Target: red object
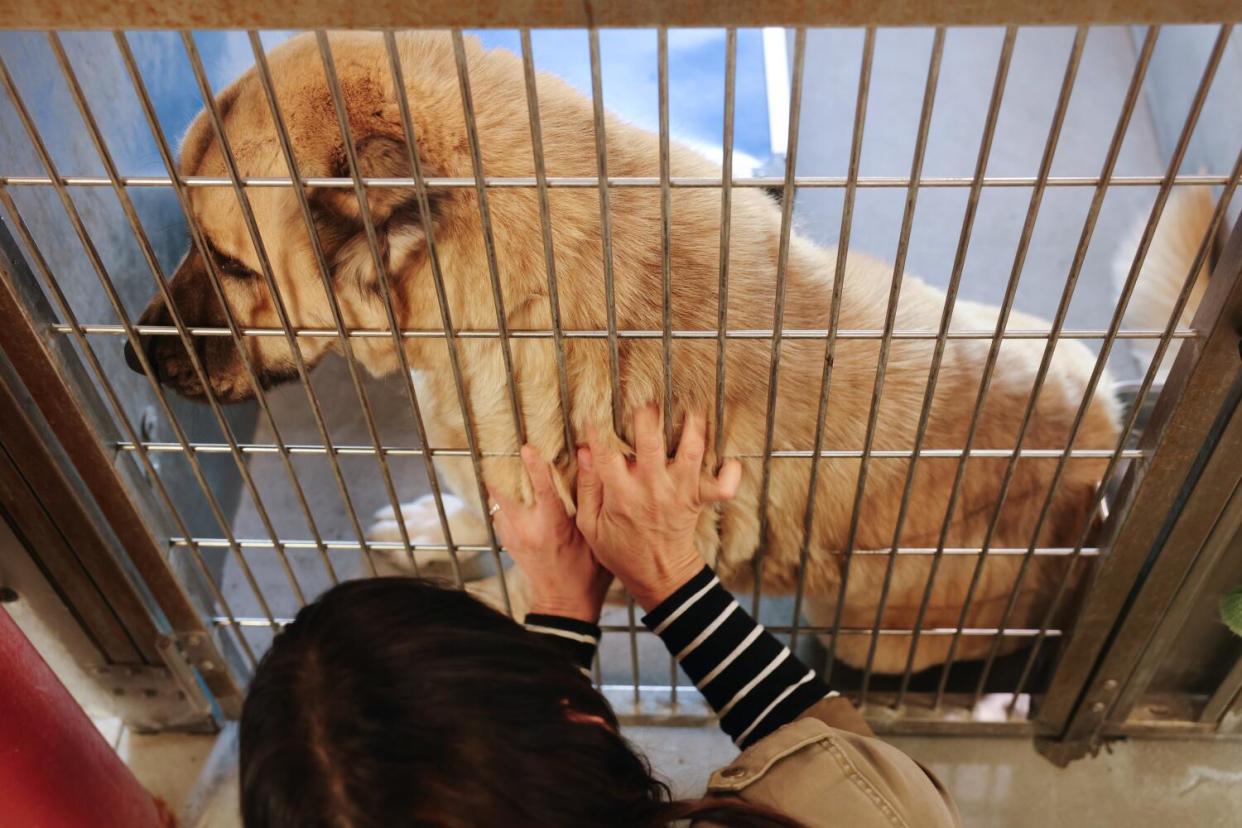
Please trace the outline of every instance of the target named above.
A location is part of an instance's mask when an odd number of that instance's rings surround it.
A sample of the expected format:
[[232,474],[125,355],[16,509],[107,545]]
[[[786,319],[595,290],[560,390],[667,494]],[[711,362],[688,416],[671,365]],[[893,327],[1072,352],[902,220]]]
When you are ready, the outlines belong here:
[[0,607],[0,825],[15,828],[158,828],[171,824],[161,803],[142,787],[10,617]]

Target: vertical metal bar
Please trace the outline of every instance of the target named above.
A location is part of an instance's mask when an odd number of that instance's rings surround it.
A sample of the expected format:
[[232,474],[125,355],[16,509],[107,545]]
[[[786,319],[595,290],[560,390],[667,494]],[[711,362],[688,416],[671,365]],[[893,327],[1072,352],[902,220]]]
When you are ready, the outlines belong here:
[[734,129],[736,85],[737,33],[735,28],[726,29],[724,109],[721,190],[720,253],[718,296],[717,348],[714,431],[714,462],[717,468],[723,463],[724,410],[725,395],[728,304],[728,281],[730,248]]
[[[167,418],[177,440],[187,454],[191,454],[186,437],[162,392],[118,293],[62,179],[21,97],[4,61],[0,57],[0,77],[37,154],[53,182],[59,198],[109,302],[125,330],[126,336],[142,365],[156,401]],[[202,488],[215,517],[229,541],[230,547],[263,612],[273,629],[277,627],[273,615],[249,565],[232,535],[229,524],[195,458],[189,460],[192,472]],[[115,399],[115,394],[101,369],[99,376],[110,398]],[[48,269],[49,286],[59,299],[64,299]],[[131,436],[137,436],[131,426],[128,430]],[[70,309],[66,302],[61,313]],[[11,203],[15,216],[17,207]],[[158,476],[152,470],[153,480]]]
[[[601,217],[601,233],[607,322],[613,427],[618,436],[622,435],[620,367],[611,230],[611,216],[607,175],[607,146],[603,100],[601,60],[598,29],[592,28],[588,30],[595,142],[596,146],[598,186]],[[627,596],[629,631],[635,702],[639,699],[639,683],[636,626],[633,597]]]
[[[307,232],[350,378],[359,402],[387,496],[396,520],[404,527],[404,518],[387,455],[381,441],[373,410],[363,383],[352,341],[346,332],[343,314],[333,288],[332,272],[321,242],[291,141],[276,94],[268,63],[258,34],[251,30],[248,34],[259,77],[271,112],[285,162],[290,172],[292,185]],[[464,583],[433,463],[423,462],[457,585],[461,587]],[[344,480],[340,478],[339,483],[365,558],[373,576],[377,574],[372,553],[348,495]],[[421,416],[414,416],[420,446],[428,446],[426,430]],[[333,463],[334,473],[340,476],[339,463]],[[408,542],[408,534],[403,536]]]
[[[1212,51],[1209,57],[1149,216],[1107,332],[1067,440],[1067,449],[1072,446],[1090,403],[1090,399],[1103,373],[1125,311],[1137,282],[1145,258],[1177,173],[1182,162],[1223,55],[1232,29],[1231,24],[1223,24],[1220,29]],[[1059,460],[1044,508],[1048,507],[1069,455],[1065,453]],[[1045,621],[1049,623],[1053,615],[1051,610],[1058,609],[1069,579],[1061,581]],[[1045,636],[1041,626],[1041,635],[1037,635],[1024,673],[1029,673],[1035,655]],[[1077,547],[1072,566],[1077,562]],[[1078,549],[1084,544],[1080,538]]]
[[678,692],[679,684],[678,665],[675,657],[670,657],[670,703],[674,708],[678,703]]
[[665,439],[666,446],[671,452],[673,445],[674,424],[672,420],[672,404],[671,297],[671,211],[669,97],[668,84],[668,29],[662,26],[657,32],[660,203],[661,221],[662,322],[663,411]]
[[[1047,375],[1072,294],[1072,287],[1064,298],[1063,312],[1058,313],[1044,351],[1044,356],[1034,381],[1015,441],[1015,446],[1003,474],[1000,487],[959,615],[957,627],[950,641],[948,655],[942,669],[936,697],[936,706],[942,701],[966,619],[991,548],[994,535],[1038,398]],[[1019,278],[1053,161],[1072,94],[1089,28],[1083,25],[1077,29],[1066,67],[1058,100],[1037,177],[1028,214],[1028,222],[1019,241],[1013,272],[1015,281]],[[985,398],[981,395],[975,404],[981,407]],[[999,641],[1004,631],[998,632],[994,640]],[[967,445],[972,442],[968,436]]]
[[[876,428],[878,422],[889,355],[914,218],[925,153],[943,53],[945,32],[944,27],[936,27],[926,75],[922,107],[911,165],[910,182],[907,192],[892,275],[885,320],[880,342],[868,420],[860,462],[846,545],[842,559],[840,584],[833,622],[832,645],[827,654],[824,670],[825,682],[830,681],[846,601],[851,560],[856,542],[860,515]],[[877,637],[880,621],[877,616],[872,638]],[[896,557],[895,544],[889,558],[890,568]],[[869,672],[865,672],[863,682],[864,688],[870,680]]]
[[638,703],[640,696],[640,675],[637,638],[636,634],[637,624],[634,599],[627,595],[627,609],[628,629],[630,648],[630,655],[634,702]]
[[519,449],[526,441],[522,412],[515,381],[507,319],[497,260],[489,206],[484,178],[483,161],[471,89],[463,36],[459,29],[452,32],[455,61],[471,158],[487,263],[497,321],[498,341],[504,366],[517,443]]
[[[394,38],[389,32],[386,40],[402,121],[428,253],[452,374],[477,487],[480,504],[488,503],[473,420],[461,370],[456,333],[454,329],[435,240],[431,211],[411,117],[404,79]],[[417,421],[421,414],[387,279],[381,277],[385,273],[358,161],[355,142],[349,128],[348,116],[327,35],[321,29],[315,33],[339,128],[374,267],[380,276],[381,295],[412,411]],[[500,554],[500,547],[490,515],[484,514],[492,554],[501,588],[503,605],[511,616],[512,608]]]
[[[726,355],[729,290],[728,282],[730,249],[734,132],[736,89],[737,35],[736,28],[728,28],[726,32],[723,124],[722,129],[721,211],[719,238],[720,258],[718,285],[716,382],[714,420],[714,467],[718,470],[723,462],[724,414],[726,371]],[[675,705],[678,680],[675,658],[673,659],[672,675],[673,699]]]
[[[877,607],[859,699],[860,706],[866,704],[879,635],[874,632],[880,627],[887,602],[901,536],[911,497],[917,468],[930,420],[930,414],[960,285],[987,166],[1006,84],[1008,63],[1012,53],[1012,38],[1008,50],[1003,49],[993,85],[959,237],[931,362],[912,453],[890,547],[893,551],[887,565]],[[933,558],[930,571],[933,578],[937,561]]]
[[622,435],[620,365],[617,324],[609,194],[607,175],[607,146],[605,130],[599,37],[599,31],[593,28],[588,30],[594,125],[601,218],[600,222],[606,306],[613,427],[618,436]]
[[1197,720],[1203,723],[1219,723],[1223,725],[1223,718],[1229,710],[1231,703],[1236,704],[1242,700],[1242,655],[1235,659],[1234,664],[1205,704]]
[[[1032,192],[988,353],[985,360],[961,458],[957,466],[937,544],[936,557],[933,561],[933,577],[929,577],[917,613],[902,686],[898,693],[897,705],[904,699],[921,635],[921,629],[934,587],[934,575],[952,523],[974,440],[980,421],[983,407],[1003,342],[1003,336],[1014,301],[1048,178],[1085,39],[1085,32],[1081,27],[1076,34],[1053,120],[1046,141],[1039,171]],[[970,601],[963,601],[962,618],[968,612]],[[982,551],[977,570],[982,571]],[[942,698],[938,692],[937,705]]]
[[[232,626],[235,637],[245,654],[250,667],[257,665],[257,659],[236,621],[236,615],[203,561],[201,549],[193,540],[187,525],[137,434],[106,374],[41,251],[5,187],[0,186],[0,202],[10,215],[14,226],[32,258],[46,290],[56,306],[56,311],[69,326],[73,337],[91,369],[99,386],[109,403],[118,424],[129,439],[134,443],[139,462],[176,527],[189,540],[192,560],[198,565],[198,572]],[[204,491],[211,491],[200,471],[195,463],[191,468]],[[8,282],[9,274],[4,268],[0,268],[0,275]],[[0,60],[0,76],[7,77],[7,71]],[[156,385],[156,400],[163,400]],[[234,541],[229,549],[237,549]]]
[[[1143,378],[1117,442],[1117,449],[1110,458],[1102,476],[1088,514],[1095,514],[1103,500],[1109,483],[1120,463],[1120,451],[1129,441],[1172,339],[1172,334],[1179,324],[1184,310],[1198,279],[1198,275],[1207,259],[1214,240],[1226,216],[1228,206],[1242,176],[1242,153],[1240,151],[1226,187],[1217,203],[1215,210],[1173,307],[1154,355]],[[1035,659],[1055,612],[1050,612],[1042,624],[1016,686],[1015,697],[1024,687]],[[1066,583],[1073,582],[1068,574],[1074,570],[1091,530],[1090,525],[1084,527],[1076,544],[1069,557]],[[1002,628],[1007,624],[1016,603],[1017,590],[1015,586],[1001,620]],[[985,664],[981,682],[985,680],[998,649],[994,645]],[[1032,556],[1039,527],[1038,523],[1026,556]],[[1052,609],[1058,609],[1061,598],[1057,595],[1053,600]]]
[[[805,59],[806,29],[801,27],[795,31],[788,137],[783,187],[781,223],[778,249],[772,343],[769,372],[764,446],[761,472],[759,544],[753,561],[754,577],[751,614],[759,615],[765,544],[768,527],[768,505],[772,454],[774,438],[779,370],[782,346],[782,333],[787,281],[787,267],[792,225],[792,215],[796,194],[795,180]],[[873,29],[868,29],[868,37],[873,37]]]
[[571,458],[576,444],[572,426],[564,341],[551,224],[550,206],[535,69],[529,29],[522,29],[520,35],[528,113],[531,131],[532,147],[547,279],[554,352],[557,368],[558,387],[563,425],[565,453]]
[[[657,30],[659,137],[662,287],[662,328],[663,412],[665,444],[668,451],[672,452],[674,431],[673,412],[671,321],[671,213],[668,51],[668,32],[666,26]],[[673,703],[676,703],[676,659],[670,655],[670,685]]]
[[808,496],[803,518],[803,535],[798,566],[789,647],[794,650],[800,632],[802,603],[805,591],[805,575],[812,541],[819,468],[836,346],[839,321],[857,185],[874,52],[875,29],[869,28],[865,31],[856,97],[851,147],[838,240],[826,343],[817,413],[816,427],[809,476]]

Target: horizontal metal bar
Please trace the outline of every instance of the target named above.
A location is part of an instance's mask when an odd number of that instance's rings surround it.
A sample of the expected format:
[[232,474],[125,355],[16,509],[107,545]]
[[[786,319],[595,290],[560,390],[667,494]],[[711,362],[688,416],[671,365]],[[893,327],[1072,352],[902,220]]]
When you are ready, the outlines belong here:
[[[1039,733],[1034,723],[1016,714],[999,719],[994,711],[1004,708],[1013,696],[1008,693],[990,694],[983,704],[973,704],[970,696],[947,694],[941,709],[932,708],[933,694],[913,692],[906,694],[910,704],[897,708],[892,705],[893,693],[874,693],[875,704],[859,705],[863,715],[877,734],[891,735],[960,736],[1033,736]],[[635,688],[629,684],[597,683],[623,725],[696,726],[713,721],[716,717],[696,687],[674,681],[669,684],[639,684],[635,701]],[[1023,696],[1023,709],[1029,707],[1029,696]],[[679,700],[675,693],[679,688],[684,693]]]
[[[908,177],[871,176],[858,178],[854,185],[862,188],[907,189],[914,183],[920,188],[971,188],[975,180],[968,176],[923,177],[913,181]],[[845,189],[849,181],[845,176],[800,176],[791,181],[798,188]],[[483,185],[492,188],[538,188],[536,176],[484,176]],[[604,176],[607,187],[659,188],[662,182],[658,176]],[[667,182],[674,188],[723,188],[722,178],[703,176],[671,176]],[[600,179],[596,176],[548,176],[545,184],[552,188],[596,188]],[[1038,180],[1030,176],[996,176],[982,178],[981,186],[997,188],[1031,188]],[[733,177],[730,186],[767,189],[784,187],[783,176]],[[168,176],[121,176],[116,180],[125,187],[171,187],[173,183]],[[1096,187],[1102,183],[1099,178],[1090,176],[1061,176],[1047,178],[1046,187]],[[411,188],[415,186],[414,178],[396,177],[366,177],[359,179],[366,188]],[[0,176],[0,186],[52,186],[58,181],[43,175]],[[1227,183],[1227,175],[1201,174],[1180,176],[1172,183],[1183,186],[1218,186]],[[423,183],[429,188],[476,188],[474,177],[426,177]],[[1117,176],[1106,183],[1110,186],[1160,186],[1164,177],[1156,175]],[[267,176],[239,177],[242,184],[249,187],[294,187],[294,182],[289,177]],[[214,176],[188,176],[178,179],[185,187],[232,187],[231,178]],[[64,186],[85,187],[112,186],[112,180],[106,177],[69,175],[58,179]],[[307,177],[301,180],[305,187],[354,188],[354,179],[335,177]]]
[[294,0],[268,0],[262,3],[205,3],[182,0],[154,3],[131,0],[75,0],[71,14],[60,0],[5,0],[0,11],[6,27],[28,29],[54,28],[91,29],[226,29],[246,26],[263,29],[351,28],[374,29],[411,28],[626,27],[821,26],[1038,25],[1092,23],[1113,24],[1142,22],[1203,23],[1239,17],[1236,0],[1093,0],[1087,4],[1071,0],[962,2],[958,0],[873,0],[867,3],[844,3],[839,0],[723,0],[670,3],[663,0],[634,0],[624,3],[550,2],[546,0],[511,0],[502,4],[435,0],[360,3],[353,0],[317,0],[311,4]]
[[1140,738],[1148,741],[1160,739],[1167,740],[1225,741],[1236,743],[1242,739],[1237,734],[1215,730],[1212,725],[1196,722],[1174,720],[1158,722],[1134,721],[1106,724],[1101,730],[1101,735],[1106,738],[1111,737]]
[[[1037,636],[1041,630],[1021,628],[1003,629],[989,628],[968,628],[959,632],[964,635],[977,637],[994,636],[1023,638]],[[233,620],[223,616],[214,616],[211,621],[215,626],[266,627],[270,626],[266,617],[235,616]],[[907,629],[892,629],[884,628],[877,630],[870,627],[847,628],[842,626],[837,632],[844,635],[872,635],[909,636],[914,631]],[[625,633],[654,634],[644,628],[636,629],[628,625],[600,625],[602,633]],[[924,628],[920,634],[935,636],[951,636],[960,631],[958,627]],[[819,634],[832,633],[832,627],[798,626],[801,633]],[[779,634],[789,634],[794,628],[789,626],[765,626],[768,631]],[[276,623],[282,626],[290,624],[294,619],[290,617],[276,617]],[[1061,635],[1061,630],[1048,630],[1047,634],[1054,637]]]
[[[223,538],[174,536],[169,539],[174,547],[226,548],[230,542]],[[276,542],[285,549],[317,549],[316,542],[308,539],[288,539],[278,538]],[[324,539],[323,546],[328,549],[358,551],[364,547],[356,541]],[[395,541],[365,541],[365,548],[376,551],[383,550],[393,551],[406,549],[403,543]],[[274,543],[269,539],[236,539],[236,546],[245,549],[271,549]],[[1034,550],[1034,554],[1045,557],[1070,556],[1073,552],[1073,547],[1042,547]],[[1028,553],[1028,547],[996,547],[989,549],[989,555],[1018,556]],[[934,555],[936,547],[898,547],[897,555]],[[976,555],[982,551],[980,547],[945,547],[942,554],[963,556]],[[446,551],[449,547],[444,544],[411,544],[410,548],[416,551]],[[490,545],[455,544],[452,549],[480,552],[492,550]],[[873,550],[855,550],[855,555],[888,555],[889,549]],[[1084,548],[1080,553],[1088,557],[1098,555],[1099,548]],[[830,555],[841,553],[825,552]]]
[[[60,334],[84,333],[94,335],[125,335],[122,325],[102,323],[82,323],[75,329],[72,325],[59,323],[49,326],[52,332]],[[828,329],[793,329],[781,331],[781,339],[824,340],[830,338]],[[946,339],[969,340],[989,340],[997,337],[994,329],[969,329],[947,332]],[[772,329],[738,329],[725,332],[725,339],[767,340],[775,336]],[[1037,340],[1050,338],[1051,331],[1036,329],[1012,329],[1004,332],[999,339]],[[844,329],[836,332],[837,339],[878,340],[884,335],[880,329]],[[906,340],[936,340],[940,332],[928,330],[909,329],[892,331],[892,338]],[[719,338],[719,330],[671,330],[670,338],[712,340]],[[1103,329],[1063,330],[1059,339],[1106,339],[1107,331]],[[446,335],[443,329],[401,329],[401,337],[409,339],[444,339]],[[555,332],[547,329],[531,330],[511,330],[506,331],[509,339],[554,339]],[[1116,339],[1161,339],[1163,331],[1152,329],[1118,330]],[[161,336],[178,334],[174,326],[152,325],[133,325],[134,331],[140,335]],[[500,330],[455,330],[452,337],[462,339],[492,339],[501,337]],[[617,330],[618,337],[634,339],[662,339],[664,334],[661,330]],[[239,329],[243,337],[285,336],[284,328],[254,327]],[[301,328],[290,331],[296,337],[340,337],[337,329]],[[382,338],[391,336],[390,329],[352,329],[344,332],[350,338]],[[562,330],[563,338],[607,339],[607,330]],[[204,326],[185,328],[191,336],[231,336],[228,328]],[[1192,329],[1183,328],[1173,331],[1173,339],[1193,339],[1200,335]]]
[[[373,456],[377,450],[373,446],[357,445],[285,444],[284,449],[274,444],[237,444],[243,454],[281,454],[326,455],[330,452],[335,455]],[[1067,454],[1072,459],[1108,459],[1114,457],[1113,449],[1020,449],[1016,455],[1023,458],[1057,459]],[[468,457],[472,454],[468,448],[431,447],[426,449],[411,447],[381,447],[380,451],[386,456]],[[797,450],[772,450],[771,457],[775,459],[808,459],[817,454],[822,458],[846,459],[864,457],[863,450]],[[233,450],[228,444],[207,442],[199,443],[190,442],[188,447],[195,453],[228,453]],[[175,442],[144,442],[140,445],[147,451],[169,453],[184,453],[184,446]],[[971,457],[1010,458],[1016,454],[1012,449],[988,449],[972,448],[965,452]],[[963,455],[964,449],[919,449],[918,457],[957,458]],[[915,455],[913,450],[871,450],[868,456],[889,459],[904,459]],[[1125,449],[1115,453],[1123,459],[1139,459],[1145,456],[1143,450]],[[479,457],[517,457],[517,451],[481,451]],[[136,447],[131,441],[117,441],[112,447],[122,451],[133,451]],[[764,454],[743,452],[729,455],[740,459],[761,459]]]
[[[1011,693],[990,693],[981,704],[974,703],[971,694],[945,694],[941,708],[933,708],[935,693],[907,692],[904,705],[894,708],[895,693],[872,693],[872,702],[861,706],[861,712],[875,732],[880,735],[1018,737],[1047,735],[1035,722],[1016,714],[997,718],[995,710],[1007,708],[1013,699],[1021,710],[1029,707],[1030,696],[1022,693],[1015,701]],[[638,688],[639,702],[633,702],[634,687],[629,684],[599,684],[599,688],[609,700],[623,725],[692,726],[714,721],[715,717],[697,689],[685,683],[678,686],[683,696],[674,704],[672,685],[642,683]],[[1158,722],[1131,722],[1107,725],[1104,732],[1110,736],[1138,736],[1147,739],[1194,739],[1217,741],[1242,739],[1237,734],[1213,732],[1208,724],[1171,720]]]

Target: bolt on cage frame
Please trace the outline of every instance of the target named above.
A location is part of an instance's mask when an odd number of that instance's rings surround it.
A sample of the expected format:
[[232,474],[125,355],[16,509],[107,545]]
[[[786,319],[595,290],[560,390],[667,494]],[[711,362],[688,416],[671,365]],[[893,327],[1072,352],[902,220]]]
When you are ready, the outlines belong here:
[[[352,549],[374,570],[373,551],[401,551],[417,569],[416,551],[446,551],[461,584],[460,551],[501,555],[495,532],[481,545],[455,544],[433,459],[468,456],[480,481],[481,452],[469,426],[466,446],[431,446],[401,343],[419,337],[446,342],[458,402],[470,420],[457,349],[460,340],[492,339],[500,342],[514,427],[521,443],[524,430],[509,350],[512,339],[553,339],[567,444],[572,444],[564,342],[576,338],[608,342],[614,403],[619,397],[618,342],[628,338],[661,341],[669,424],[673,340],[715,340],[717,351],[716,414],[723,416],[724,353],[735,339],[771,342],[771,380],[778,374],[782,340],[810,339],[878,341],[880,354],[864,446],[847,450],[821,448],[833,361],[824,361],[814,448],[773,449],[776,382],[769,381],[764,452],[761,495],[766,504],[771,462],[809,458],[813,483],[823,458],[860,459],[841,593],[852,555],[891,555],[872,627],[843,627],[840,606],[831,626],[801,624],[802,576],[789,626],[769,626],[795,644],[800,633],[870,636],[870,654],[857,697],[878,729],[893,732],[1023,732],[1064,740],[1057,756],[1069,757],[1102,736],[1128,732],[1228,733],[1242,717],[1242,659],[1211,693],[1165,722],[1131,720],[1162,656],[1173,643],[1214,562],[1226,554],[1242,516],[1239,333],[1242,310],[1242,230],[1235,228],[1215,262],[1207,294],[1189,326],[1179,324],[1194,278],[1227,228],[1227,211],[1242,172],[1242,153],[1228,175],[1183,175],[1181,163],[1239,15],[1230,3],[1096,2],[1088,4],[928,3],[917,12],[898,2],[878,2],[862,10],[822,1],[787,9],[783,3],[552,5],[509,2],[501,12],[456,4],[264,3],[243,13],[225,3],[210,9],[95,2],[76,4],[71,20],[55,4],[39,0],[6,10],[6,26],[43,29],[105,175],[62,175],[8,68],[0,59],[0,81],[43,168],[0,178],[0,214],[13,238],[0,246],[0,308],[12,322],[0,343],[56,438],[68,448],[86,489],[117,536],[145,599],[174,641],[193,643],[190,663],[224,714],[235,715],[246,677],[258,655],[245,629],[278,627],[289,618],[274,611],[243,552],[272,549],[299,604],[307,599],[287,558],[290,550],[314,550],[333,584],[340,579],[328,552]],[[248,195],[250,188],[287,187],[296,193],[325,288],[329,271],[304,192],[307,186],[350,189],[363,212],[369,252],[378,266],[382,258],[364,197],[369,188],[414,187],[422,207],[443,328],[401,330],[384,280],[385,329],[348,330],[330,287],[333,328],[293,329],[274,280]],[[870,460],[910,458],[894,539],[899,538],[920,458],[960,458],[949,501],[955,502],[970,457],[1007,458],[1001,501],[1020,457],[1058,460],[1040,523],[1062,473],[1072,458],[1108,459],[1093,508],[1107,515],[1102,529],[1064,548],[1029,546],[958,548],[939,543],[926,548],[853,549]],[[135,325],[70,193],[70,188],[107,188],[114,192],[159,292],[168,301],[166,276],[129,193],[144,188],[171,188],[188,220],[192,244],[206,244],[186,199],[192,187],[232,188],[281,321],[280,328],[241,327],[228,308],[224,327],[186,326],[170,300],[172,326]],[[425,176],[412,152],[410,178],[366,178],[361,174],[325,29],[380,27],[396,89],[404,88],[392,30],[404,26],[451,28],[474,177]],[[271,442],[239,441],[205,381],[222,441],[193,441],[177,422],[137,336],[179,336],[200,379],[206,375],[191,343],[197,337],[229,337],[255,378],[242,338],[281,337],[290,345],[320,443],[287,443],[264,391],[256,396]],[[909,663],[896,694],[871,690],[871,663],[880,636],[910,632],[880,627],[897,555],[948,556],[975,556],[974,578],[957,626],[922,629],[927,590],[913,636],[949,636],[950,652],[934,693],[911,692]],[[970,177],[923,177],[922,169],[947,26],[985,23],[1006,26],[974,172]],[[648,179],[608,175],[598,29],[612,26],[655,26],[658,40],[660,175]],[[670,175],[668,30],[687,25],[726,26],[723,171],[719,179]],[[1163,22],[1211,22],[1220,27],[1163,175],[1113,175]],[[986,166],[1020,24],[1077,25],[1036,176],[989,177]],[[461,29],[484,26],[519,28],[534,151],[535,176],[501,178],[483,171]],[[859,168],[877,26],[935,26],[910,175],[866,178]],[[738,26],[787,25],[794,29],[784,176],[734,178],[732,168]],[[598,176],[550,177],[544,165],[530,27],[587,27]],[[841,177],[796,175],[807,26],[865,26],[848,168]],[[1091,24],[1148,23],[1099,176],[1054,176],[1052,164]],[[300,177],[257,29],[313,28],[346,149],[348,178]],[[191,28],[245,28],[291,178],[243,178],[237,169]],[[180,177],[124,30],[176,28],[225,157],[226,177]],[[57,29],[109,28],[166,170],[166,176],[122,176]],[[964,625],[976,581],[988,556],[1042,557],[1059,556],[1097,566],[1071,629],[1053,625],[1072,578],[1066,578],[1041,626],[1010,628],[1017,586],[998,627],[972,628]],[[1212,218],[1167,324],[1161,329],[1122,329],[1122,318],[1173,185],[1220,187]],[[661,208],[663,323],[659,330],[619,330],[613,302],[609,193],[620,188],[657,189]],[[671,329],[671,191],[682,187],[717,188],[721,197],[720,314],[716,331]],[[599,191],[608,322],[604,330],[563,329],[553,260],[549,190],[592,187]],[[734,187],[779,188],[782,200],[773,328],[730,329],[727,314],[730,199]],[[839,329],[838,319],[855,195],[868,187],[906,191],[885,327],[872,330]],[[491,231],[488,192],[500,188],[536,189],[553,319],[549,330],[508,330]],[[429,194],[440,188],[473,189],[481,215],[497,329],[460,331],[453,326],[426,207]],[[1072,330],[1065,322],[1103,201],[1111,187],[1156,187],[1155,201],[1108,327]],[[898,330],[894,316],[919,192],[931,188],[962,188],[968,198],[938,330]],[[986,188],[1018,188],[1031,193],[995,330],[949,330],[981,193]],[[837,189],[843,196],[835,286],[823,329],[784,329],[782,310],[795,195],[809,189]],[[1091,189],[1091,203],[1055,315],[1046,331],[1006,328],[1044,194],[1060,186]],[[78,318],[11,194],[29,186],[55,192],[119,325]],[[1014,447],[999,449],[973,446],[983,398],[1004,339],[1031,339],[1047,343]],[[1058,341],[1098,340],[1099,353],[1065,449],[1031,449],[1022,444]],[[986,340],[990,347],[967,438],[959,449],[929,449],[922,445],[946,341]],[[1115,343],[1127,339],[1153,339],[1158,345],[1112,450],[1070,449]],[[914,445],[885,451],[872,446],[889,347],[896,339],[935,342]],[[334,443],[296,340],[302,336],[338,339],[370,443]],[[383,442],[353,350],[358,339],[392,338],[418,441],[413,446]],[[154,399],[173,428],[174,441],[146,440],[118,396],[88,337],[128,341],[141,361]],[[638,668],[638,631],[631,601],[626,624],[604,625],[604,633],[628,636],[633,682],[605,688],[623,715],[672,723],[707,712],[694,694],[679,697],[675,663],[667,686],[642,685]],[[402,539],[392,542],[367,540],[340,463],[349,456],[373,457]],[[404,526],[391,458],[422,458],[445,544],[412,544]],[[324,538],[291,459],[304,454],[325,457],[356,538]],[[279,459],[310,531],[308,538],[282,537],[267,512],[247,461],[262,455]],[[202,466],[213,454],[232,457],[267,537],[238,537]],[[184,458],[224,537],[195,535],[161,480],[156,460],[167,453]],[[1003,698],[1007,713],[985,716],[986,688],[1003,636],[1033,639],[1021,675]],[[222,584],[203,563],[203,551],[227,551],[261,610],[257,616],[234,613]],[[948,682],[959,640],[988,635],[993,643],[973,692],[950,693]],[[1043,646],[1058,638],[1062,647],[1045,687],[1028,687]],[[1157,368],[1171,347],[1177,358],[1161,392],[1155,395]],[[805,566],[814,504],[807,503],[801,557]],[[406,137],[413,133],[407,100],[397,96]],[[1139,414],[1152,396],[1155,410],[1144,427]],[[213,289],[222,298],[218,272],[208,264]]]

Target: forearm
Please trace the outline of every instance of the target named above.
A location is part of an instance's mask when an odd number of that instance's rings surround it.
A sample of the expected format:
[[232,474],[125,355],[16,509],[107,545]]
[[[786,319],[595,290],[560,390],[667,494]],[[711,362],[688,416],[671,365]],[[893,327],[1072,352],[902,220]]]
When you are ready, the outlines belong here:
[[525,625],[528,630],[543,637],[577,666],[589,678],[591,674],[591,667],[598,645],[601,632],[599,626],[566,616],[530,613],[525,617]]
[[724,588],[710,569],[705,567],[643,618],[643,623],[658,635],[719,715],[722,729],[742,748],[749,745],[795,719],[810,706],[831,694],[827,686],[785,646],[750,616]]

